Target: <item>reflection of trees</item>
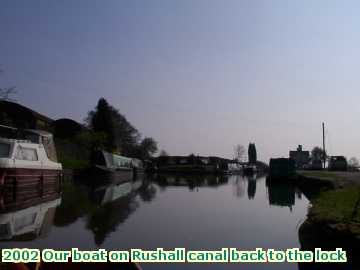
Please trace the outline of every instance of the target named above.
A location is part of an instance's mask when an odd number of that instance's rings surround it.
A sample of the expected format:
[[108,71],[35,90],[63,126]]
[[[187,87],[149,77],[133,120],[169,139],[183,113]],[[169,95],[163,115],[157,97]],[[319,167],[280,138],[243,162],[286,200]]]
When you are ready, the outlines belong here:
[[256,188],[257,180],[254,178],[248,177],[248,186],[247,191],[248,195],[248,199],[254,199],[256,192]]
[[246,181],[247,183],[247,191],[248,199],[252,199],[255,197],[256,189],[256,184],[257,186],[256,180],[257,182],[256,177],[252,176],[248,176],[244,177],[245,176],[236,175],[236,179],[233,184],[233,188],[234,194],[236,197],[241,198],[245,195],[246,185]]
[[151,182],[147,181],[146,180],[140,188],[139,187],[138,193],[141,199],[145,202],[149,202],[153,200],[156,196],[156,192],[157,192],[156,188],[153,186]]
[[[64,186],[63,191],[63,203],[57,209],[55,216],[55,220],[54,224],[57,226],[66,226],[74,222],[81,217],[86,217],[87,227],[94,235],[95,243],[100,246],[104,241],[109,233],[113,232],[122,223],[138,208],[139,204],[135,199],[136,195],[143,187],[137,182],[126,182],[118,185],[94,186],[89,186],[77,184],[69,184]],[[149,199],[156,195],[148,195]],[[151,192],[147,191],[147,194],[152,194]],[[143,189],[143,194],[146,193]]]
[[228,182],[228,176],[224,175],[220,175],[214,176],[215,175],[211,175],[207,178],[207,183],[209,186],[213,186],[215,187],[220,185],[225,184]]
[[108,203],[103,206],[98,208],[90,214],[87,218],[87,228],[91,230],[94,235],[94,239],[97,246],[101,245],[109,234],[114,231],[116,231],[116,229],[121,223],[125,222],[128,217],[132,213],[138,208],[139,204],[134,200],[134,196],[130,195],[120,198],[113,202]]
[[66,226],[70,224],[75,222],[79,218],[90,212],[93,206],[88,196],[88,191],[86,187],[73,184],[74,183],[66,183],[63,188],[62,201],[61,205],[57,208],[54,220],[54,225],[61,227]]
[[268,197],[270,205],[284,206],[288,206],[292,211],[292,207],[295,203],[295,186],[291,183],[284,181],[271,181],[268,177],[266,180],[266,184],[268,191]]
[[156,176],[151,180],[158,184],[160,188],[164,189],[165,187],[172,186],[187,186],[191,190],[197,189],[199,187],[205,186],[216,187],[220,185],[224,184],[228,182],[228,177],[220,175],[213,175],[191,174],[161,174]]
[[245,179],[239,175],[237,175],[234,184],[234,193],[236,197],[241,198],[244,196],[245,192]]

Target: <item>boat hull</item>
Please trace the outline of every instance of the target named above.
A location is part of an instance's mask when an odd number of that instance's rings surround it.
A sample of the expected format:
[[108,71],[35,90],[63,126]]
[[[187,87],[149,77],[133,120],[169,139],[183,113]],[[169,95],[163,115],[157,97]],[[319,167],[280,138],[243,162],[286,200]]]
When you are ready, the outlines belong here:
[[25,205],[29,202],[31,202],[35,199],[41,201],[53,198],[59,194],[61,190],[62,171],[58,170],[25,169],[15,168],[0,168],[0,185],[2,193],[0,197],[0,210],[3,210],[9,207],[16,207],[20,205]]
[[95,181],[101,183],[112,183],[116,184],[125,182],[132,181],[134,175],[133,172],[132,168],[126,169],[110,169],[103,166],[102,166],[97,165],[92,168],[93,175],[92,176]]
[[56,182],[61,180],[62,174],[62,170],[37,169],[15,168],[0,168],[0,185],[5,185],[10,183],[14,183],[14,181],[19,185],[33,183],[31,182],[41,181],[46,184],[47,183],[51,183]]

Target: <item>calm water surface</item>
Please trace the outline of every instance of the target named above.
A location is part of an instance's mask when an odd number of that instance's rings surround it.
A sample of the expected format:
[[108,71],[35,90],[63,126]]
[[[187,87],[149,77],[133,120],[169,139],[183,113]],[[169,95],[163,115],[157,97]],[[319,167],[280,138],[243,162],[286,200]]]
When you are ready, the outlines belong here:
[[[268,183],[264,177],[253,177],[231,176],[227,177],[205,176],[185,176],[159,175],[121,184],[89,186],[83,182],[69,181],[64,184],[61,196],[42,203],[37,202],[0,214],[0,248],[17,247],[67,249],[74,247],[84,250],[104,248],[108,250],[118,250],[134,248],[153,249],[160,247],[167,249],[179,247],[196,250],[216,250],[225,247],[234,247],[240,249],[270,248],[281,249],[300,247],[298,239],[298,228],[305,219],[309,202],[293,185]],[[161,268],[172,269],[250,269],[298,269],[297,264],[287,264],[192,264],[173,264]],[[159,265],[143,264],[143,269],[159,269]]]

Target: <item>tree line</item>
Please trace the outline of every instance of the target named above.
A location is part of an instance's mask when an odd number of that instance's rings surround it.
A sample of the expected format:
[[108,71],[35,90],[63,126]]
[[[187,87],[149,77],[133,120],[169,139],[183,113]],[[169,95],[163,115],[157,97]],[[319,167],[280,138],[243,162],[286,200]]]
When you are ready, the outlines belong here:
[[150,137],[142,137],[139,131],[127,120],[125,116],[120,113],[119,110],[110,105],[105,98],[100,98],[95,108],[89,112],[85,120],[87,128],[92,132],[92,137],[95,138],[93,148],[101,148],[111,152],[131,157],[135,157],[143,159],[148,159],[158,150],[156,141]]

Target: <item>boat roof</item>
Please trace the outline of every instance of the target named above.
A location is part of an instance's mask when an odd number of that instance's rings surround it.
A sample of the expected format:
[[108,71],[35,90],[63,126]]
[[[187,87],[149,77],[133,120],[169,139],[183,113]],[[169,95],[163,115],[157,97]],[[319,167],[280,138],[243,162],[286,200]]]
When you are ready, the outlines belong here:
[[14,139],[4,138],[0,137],[0,141],[4,142],[15,143],[27,143],[34,144],[31,141],[27,140]]
[[13,127],[2,125],[0,125],[0,137],[4,138],[19,139],[27,139],[26,136],[26,135],[30,135],[32,134],[43,137],[47,137],[49,138],[53,137],[52,133],[49,132],[44,130],[26,129],[21,129]]
[[44,130],[38,130],[30,129],[26,129],[26,131],[31,132],[35,134],[41,135],[42,136],[51,137],[53,136],[52,133],[48,132]]

